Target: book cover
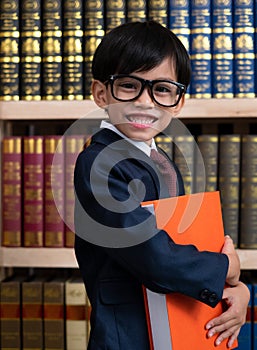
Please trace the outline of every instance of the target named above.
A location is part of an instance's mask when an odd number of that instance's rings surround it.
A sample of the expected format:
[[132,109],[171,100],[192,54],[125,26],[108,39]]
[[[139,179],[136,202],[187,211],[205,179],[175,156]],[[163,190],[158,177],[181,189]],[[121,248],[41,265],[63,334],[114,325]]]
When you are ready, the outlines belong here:
[[253,302],[252,304],[253,298],[253,285],[250,283],[248,283],[247,286],[250,292],[250,298],[249,303],[247,308],[246,323],[241,327],[240,332],[238,338],[238,349],[241,350],[248,350],[253,349],[252,340],[252,329],[253,323],[252,325],[252,320]]
[[44,196],[43,192],[44,188],[44,166],[43,143],[43,136],[25,136],[23,139],[23,206],[24,210],[23,227],[23,245],[26,247],[42,247],[43,243],[44,219],[43,215],[44,211]]
[[118,1],[114,0],[106,0],[105,3],[105,28],[106,32],[107,32],[116,27],[126,22],[126,0],[122,0]]
[[65,286],[66,314],[66,344],[67,350],[85,350],[86,345],[88,341],[87,328],[87,300],[85,287],[83,282],[80,277],[73,277],[67,281]]
[[70,100],[83,100],[83,78],[84,80],[83,71],[83,1],[81,0],[74,1],[64,0],[63,3],[63,13],[62,17],[63,25],[63,47],[62,51],[63,55],[62,74],[63,99]]
[[20,18],[19,13],[19,0],[2,0],[0,6],[0,78],[0,101],[19,101],[19,71],[20,57],[19,53],[20,37],[20,33],[19,22]]
[[145,0],[136,1],[132,0],[127,0],[127,22],[134,22],[138,21],[141,22],[146,20],[147,18],[147,1]]
[[43,285],[46,280],[45,276],[32,276],[29,280],[22,283],[22,334],[23,350],[34,350],[43,349],[44,334],[43,329]]
[[46,281],[43,285],[43,310],[44,318],[43,322],[44,326],[44,350],[51,350],[53,349],[58,350],[65,350],[65,287],[66,277],[55,277],[49,281]]
[[21,334],[22,329],[21,326],[21,284],[26,278],[25,276],[17,275],[12,276],[8,277],[0,282],[0,343],[0,348],[3,350],[18,350],[22,349]]
[[21,15],[20,30],[21,46],[20,53],[21,57],[20,68],[20,98],[27,101],[36,100],[41,100],[41,36],[42,32],[41,27],[41,0],[34,0],[32,5],[31,0],[21,0]]
[[242,135],[241,171],[241,177],[240,215],[240,235],[239,240],[240,244],[240,248],[244,249],[253,248],[257,248],[257,214],[256,210],[257,196],[257,185],[256,181],[257,167],[257,135],[252,135]]
[[74,231],[75,233],[74,224],[74,207],[75,203],[74,188],[74,184],[73,182],[75,163],[78,155],[83,148],[84,144],[84,135],[66,135],[65,138],[65,217],[64,215],[65,221],[65,247],[69,247],[74,248]]
[[192,75],[190,87],[190,96],[194,98],[211,98],[212,94],[212,79],[211,64],[212,60],[211,43],[211,1],[209,0],[204,1],[192,1],[190,9],[190,50],[192,71]]
[[219,150],[219,171],[218,188],[221,194],[221,200],[225,233],[230,235],[236,247],[238,246],[239,225],[240,189],[240,165],[241,159],[240,155],[241,149],[241,139],[240,135],[234,134],[229,134],[225,135],[220,135]]
[[62,136],[52,135],[44,136],[44,147],[43,151],[44,155],[44,247],[64,247],[64,223],[61,215],[64,213],[64,180],[65,182],[64,173],[64,142]]
[[9,137],[5,137],[2,142],[2,246],[19,247],[22,245],[22,173],[22,141],[21,137],[11,136]]
[[[178,293],[171,293],[166,295],[151,292],[144,288],[145,290],[146,309],[148,316],[150,335],[150,341],[153,343],[151,349],[160,349],[164,350],[169,349],[177,350],[194,348],[198,350],[215,349],[227,349],[226,342],[222,342],[219,347],[214,346],[215,337],[207,338],[205,326],[209,320],[219,315],[223,312],[222,301],[214,308],[194,299]],[[162,199],[143,203],[143,206],[153,205],[157,223],[157,227],[166,231],[177,244],[193,244],[200,250],[206,250],[218,252],[221,251],[224,241],[224,234],[219,192],[215,191]]]
[[[196,173],[195,177],[196,185],[196,192],[200,192],[204,191],[209,192],[217,190],[218,182],[218,151],[219,139],[218,135],[214,134],[205,134],[197,136],[197,145],[199,149],[200,153],[200,158],[198,153],[196,153]],[[205,163],[204,164],[204,175],[201,171],[201,162]],[[203,184],[205,184],[205,188],[203,188]]]
[[194,167],[195,161],[195,138],[191,135],[178,135],[174,137],[174,161],[182,175],[185,189],[185,194],[189,194],[194,192],[194,188],[195,166]]
[[234,89],[235,97],[242,98],[255,98],[255,56],[256,52],[254,39],[255,33],[255,5],[254,0],[238,0],[234,2],[234,11],[233,15],[234,23]]
[[62,13],[61,0],[43,0],[42,3],[42,90],[41,94],[43,100],[62,100]]
[[148,0],[147,5],[148,3],[148,18],[149,20],[153,20],[158,22],[162,25],[166,27],[168,27],[168,0],[161,0],[163,1],[155,0]]
[[92,77],[91,67],[94,53],[105,33],[105,29],[104,16],[105,13],[104,8],[104,0],[92,0],[90,1],[86,1],[84,5],[84,97],[87,99],[92,99],[91,89]]
[[234,98],[234,88],[233,81],[234,77],[233,72],[234,57],[233,38],[233,5],[232,0],[228,0],[226,1],[213,1],[212,6],[212,75],[213,87],[212,96],[215,98]]

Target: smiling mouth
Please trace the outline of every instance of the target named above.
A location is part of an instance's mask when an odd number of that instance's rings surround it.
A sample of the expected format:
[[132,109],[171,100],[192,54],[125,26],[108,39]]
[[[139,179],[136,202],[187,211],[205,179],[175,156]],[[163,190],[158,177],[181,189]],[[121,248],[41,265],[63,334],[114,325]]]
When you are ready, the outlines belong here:
[[151,116],[133,115],[128,115],[126,117],[130,123],[140,125],[149,125],[149,126],[154,123],[157,119],[156,117]]

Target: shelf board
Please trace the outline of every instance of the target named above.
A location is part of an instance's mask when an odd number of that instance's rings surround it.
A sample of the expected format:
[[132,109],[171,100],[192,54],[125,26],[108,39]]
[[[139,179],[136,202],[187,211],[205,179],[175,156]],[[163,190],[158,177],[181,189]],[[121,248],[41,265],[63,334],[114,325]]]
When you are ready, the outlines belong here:
[[[101,109],[91,100],[74,101],[62,100],[60,101],[4,101],[0,101],[0,120],[61,120],[85,118],[88,119],[103,119],[105,116],[105,112]],[[238,118],[257,118],[257,98],[210,99],[192,99],[188,98],[179,116],[180,119],[187,118],[227,118],[231,117]]]
[[[18,248],[0,247],[0,266],[5,267],[36,267],[54,268],[76,268],[78,267],[73,248]],[[240,258],[242,270],[257,270],[257,250],[243,250],[237,249]]]
[[0,266],[5,267],[36,267],[54,268],[76,268],[78,267],[73,248],[18,248],[0,247]]

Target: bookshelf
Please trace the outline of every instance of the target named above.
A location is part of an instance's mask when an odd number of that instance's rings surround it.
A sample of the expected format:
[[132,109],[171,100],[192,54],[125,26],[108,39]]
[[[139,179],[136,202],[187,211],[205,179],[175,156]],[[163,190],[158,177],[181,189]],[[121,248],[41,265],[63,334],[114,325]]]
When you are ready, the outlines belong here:
[[[75,101],[65,101],[38,101],[0,102],[0,122],[5,130],[5,125],[17,121],[29,122],[34,121],[50,121],[61,123],[66,120],[75,120],[89,116],[89,120],[100,120],[104,118],[104,114],[91,100]],[[203,123],[216,119],[220,120],[223,119],[230,121],[257,120],[257,113],[256,111],[257,99],[243,99],[187,99],[183,111],[180,116],[181,119],[195,120],[199,120]],[[73,249],[69,248],[18,248],[0,247],[0,268],[16,267],[77,268],[77,263],[75,258]],[[241,265],[243,270],[257,270],[257,250],[238,249]]]

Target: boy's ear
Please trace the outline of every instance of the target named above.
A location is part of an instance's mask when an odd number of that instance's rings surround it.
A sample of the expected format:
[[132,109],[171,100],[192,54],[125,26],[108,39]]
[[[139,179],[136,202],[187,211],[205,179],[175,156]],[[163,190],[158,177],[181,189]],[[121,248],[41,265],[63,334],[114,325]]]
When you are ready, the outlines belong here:
[[178,105],[175,106],[173,110],[174,114],[174,116],[178,115],[183,107],[185,102],[185,95],[183,95],[180,100],[178,104]]
[[101,81],[97,80],[93,80],[91,87],[91,89],[94,101],[100,108],[105,108],[107,105],[107,89],[105,85]]

